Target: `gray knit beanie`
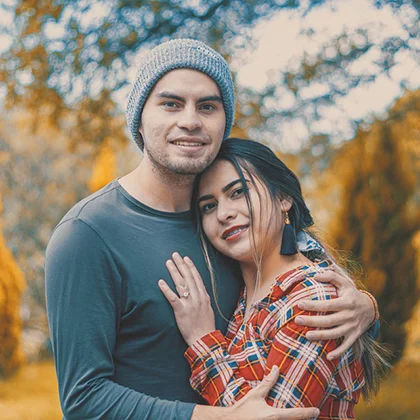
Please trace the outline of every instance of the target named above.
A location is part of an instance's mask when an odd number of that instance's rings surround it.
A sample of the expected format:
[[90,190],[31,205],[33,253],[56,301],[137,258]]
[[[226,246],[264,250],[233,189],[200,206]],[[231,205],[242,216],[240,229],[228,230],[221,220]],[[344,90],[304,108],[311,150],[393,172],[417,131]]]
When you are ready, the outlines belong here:
[[145,57],[140,64],[135,82],[129,95],[126,113],[126,118],[132,137],[142,151],[143,149],[143,139],[139,132],[140,119],[144,105],[152,89],[159,79],[171,70],[182,68],[194,69],[204,73],[214,80],[218,85],[221,95],[226,117],[226,123],[224,135],[224,140],[228,137],[232,129],[234,118],[234,110],[235,106],[233,82],[229,68],[223,57],[204,43],[191,39],[176,39],[164,43],[152,49]]

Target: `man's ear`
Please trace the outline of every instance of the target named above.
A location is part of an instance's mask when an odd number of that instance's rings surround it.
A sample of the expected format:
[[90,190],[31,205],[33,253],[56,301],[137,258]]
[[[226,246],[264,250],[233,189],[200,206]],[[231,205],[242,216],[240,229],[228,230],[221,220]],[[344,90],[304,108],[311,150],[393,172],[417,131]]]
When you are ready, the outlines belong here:
[[293,204],[293,199],[289,198],[285,198],[280,201],[280,207],[282,212],[285,212],[290,210]]

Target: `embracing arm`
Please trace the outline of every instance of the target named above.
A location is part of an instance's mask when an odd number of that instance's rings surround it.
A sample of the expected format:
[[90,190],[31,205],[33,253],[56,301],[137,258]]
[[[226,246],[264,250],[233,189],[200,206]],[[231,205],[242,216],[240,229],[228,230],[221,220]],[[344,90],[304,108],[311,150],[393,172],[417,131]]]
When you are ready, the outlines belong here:
[[333,360],[337,358],[350,348],[363,333],[367,333],[377,340],[379,333],[379,316],[377,304],[373,296],[363,291],[357,289],[353,281],[338,268],[334,271],[329,271],[315,276],[316,280],[323,282],[329,282],[337,287],[339,297],[337,299],[325,301],[306,300],[299,303],[299,308],[309,311],[316,312],[329,312],[328,315],[317,316],[312,313],[306,316],[299,316],[296,322],[301,325],[322,328],[315,331],[308,332],[307,337],[310,340],[322,340],[337,339],[343,337],[343,340],[337,348],[329,353],[328,359]]
[[122,314],[123,288],[120,275],[110,252],[96,232],[81,220],[75,219],[64,222],[56,229],[47,250],[45,271],[46,285],[47,310],[58,381],[61,406],[66,419],[154,419],[158,418],[173,419],[182,419],[189,418],[194,408],[193,404],[178,402],[170,402],[151,397],[123,386],[113,381],[114,370],[113,355],[120,318]]
[[[266,361],[262,363],[261,356],[254,346],[249,346],[246,355],[248,359],[254,361],[249,365],[250,370],[257,372],[262,370],[266,376],[274,366],[278,366],[279,370],[278,379],[268,395],[267,400],[268,404],[278,407],[317,407],[321,406],[327,388],[339,361],[328,361],[326,355],[337,347],[334,339],[324,342],[312,342],[306,339],[305,334],[310,328],[295,324],[293,315],[291,319],[280,328],[275,335],[269,352]],[[234,356],[229,354],[227,343],[220,331],[215,331],[196,341],[186,352],[186,357],[192,368],[191,384],[209,404],[215,405],[230,406],[240,400],[252,390],[250,383],[245,379]],[[293,312],[304,314],[297,308],[293,308]]]
[[[167,262],[167,267],[175,284],[178,295],[163,280],[159,281],[159,286],[174,310],[174,314],[181,333],[188,345],[194,343],[198,338],[215,329],[214,314],[210,304],[210,300],[201,278],[195,266],[188,257],[183,258],[177,253],[173,253],[173,260]],[[299,419],[317,417],[319,413],[318,408],[273,408],[266,403],[266,397],[271,388],[277,382],[277,371],[273,368],[271,375],[267,375],[259,385],[248,392],[244,398],[232,407],[209,407],[197,405],[194,409],[192,420],[223,420],[228,419],[232,420]]]
[[[267,397],[268,404],[278,407],[319,407],[323,415],[328,417],[328,413],[352,409],[351,405],[347,407],[348,402],[357,402],[361,388],[364,384],[362,367],[352,351],[348,351],[340,360],[330,361],[326,357],[329,352],[335,349],[337,345],[335,340],[313,342],[306,339],[306,334],[310,328],[295,324],[296,316],[306,314],[297,307],[297,301],[303,297],[315,299],[328,299],[328,295],[335,297],[335,290],[318,283],[305,281],[304,286],[298,286],[288,294],[288,299],[276,310],[260,313],[259,318],[263,325],[273,325],[269,318],[275,316],[276,322],[273,326],[273,332],[265,331],[263,335],[272,337],[267,356],[262,356],[256,342],[251,338],[243,354],[230,354],[228,344],[222,334],[217,331],[210,333],[198,340],[187,350],[186,355],[192,369],[191,384],[210,404],[230,406],[248,395],[252,390],[252,385],[247,381],[255,376],[256,380],[278,366],[279,372],[277,381]],[[335,399],[324,406],[329,392],[347,401],[340,407]],[[245,326],[252,329],[249,336],[252,337],[253,326]],[[245,364],[240,363],[246,357]]]

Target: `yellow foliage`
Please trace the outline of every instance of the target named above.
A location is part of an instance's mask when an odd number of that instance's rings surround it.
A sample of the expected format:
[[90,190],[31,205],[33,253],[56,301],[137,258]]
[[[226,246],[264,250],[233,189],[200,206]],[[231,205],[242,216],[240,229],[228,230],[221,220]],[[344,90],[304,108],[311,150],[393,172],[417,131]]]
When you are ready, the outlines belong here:
[[[1,231],[1,224],[0,227],[0,337],[1,341],[0,350],[0,376],[9,376],[24,363],[25,357],[22,349],[21,336],[21,332],[22,326],[20,316],[20,306],[21,296],[25,286],[24,278],[22,273],[13,257],[12,253],[7,247]],[[0,197],[0,215],[2,210]]]
[[384,321],[381,329],[382,339],[397,351],[397,359],[401,354],[405,340],[404,324],[410,319],[419,294],[417,285],[418,271],[416,264],[416,251],[413,244],[413,239],[420,226],[420,210],[418,206],[418,185],[420,185],[420,173],[416,167],[420,156],[418,151],[420,112],[420,91],[407,93],[389,112],[388,121],[377,121],[366,131],[359,130],[355,138],[343,146],[334,162],[331,172],[340,188],[339,205],[336,218],[331,226],[330,232],[340,248],[351,252],[351,258],[361,263],[364,269],[366,286],[375,294]]
[[91,192],[96,191],[103,187],[111,181],[116,177],[116,157],[115,152],[112,147],[109,141],[105,141],[100,147],[100,149],[94,164],[94,166],[91,177],[88,183],[89,188]]

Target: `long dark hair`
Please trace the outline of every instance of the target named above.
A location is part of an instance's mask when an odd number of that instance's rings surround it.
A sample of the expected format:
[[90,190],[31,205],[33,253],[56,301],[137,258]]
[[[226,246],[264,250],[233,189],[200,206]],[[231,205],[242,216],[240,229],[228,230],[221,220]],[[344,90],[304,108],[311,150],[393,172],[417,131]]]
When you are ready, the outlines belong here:
[[[247,184],[244,173],[249,177],[254,186],[256,177],[265,186],[273,205],[273,212],[277,212],[275,204],[285,199],[292,201],[292,206],[289,212],[289,217],[297,237],[299,232],[303,231],[318,242],[325,249],[302,252],[306,257],[313,261],[324,259],[332,260],[344,274],[348,273],[338,264],[330,251],[320,241],[313,232],[307,229],[313,225],[313,219],[303,197],[300,183],[297,177],[276,155],[270,148],[256,141],[233,138],[229,138],[223,142],[216,159],[230,161],[236,169],[241,180],[250,215],[251,234],[253,238],[254,217]],[[366,386],[361,389],[365,399],[369,399],[372,395],[378,392],[380,380],[389,368],[387,360],[387,351],[372,339],[368,333],[364,333],[357,341],[354,346],[355,353],[361,358],[365,374]],[[212,264],[214,250],[206,238],[202,228],[200,210],[198,204],[199,187],[201,175],[195,181],[192,198],[191,208],[197,223],[197,227],[206,261],[209,268],[217,309],[221,312],[218,305],[215,275]],[[263,244],[256,244],[255,237],[252,242],[254,259],[259,274],[264,251]],[[257,274],[257,288],[260,281],[259,275]],[[273,213],[271,217],[276,217]]]

